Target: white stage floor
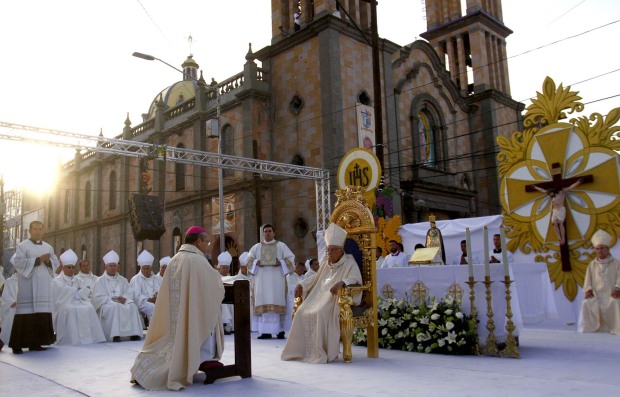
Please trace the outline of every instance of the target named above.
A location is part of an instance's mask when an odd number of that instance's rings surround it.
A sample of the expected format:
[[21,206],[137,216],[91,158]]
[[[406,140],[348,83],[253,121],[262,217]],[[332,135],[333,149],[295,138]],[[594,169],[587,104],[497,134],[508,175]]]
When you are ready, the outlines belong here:
[[[183,396],[221,395],[236,396],[248,393],[251,397],[270,396],[374,396],[379,395],[402,396],[581,396],[614,396],[620,389],[620,336],[605,334],[580,334],[572,330],[538,327],[525,329],[520,338],[521,359],[468,356],[444,356],[386,350],[380,349],[380,357],[375,359],[367,358],[365,348],[353,347],[353,364],[338,362],[325,365],[315,365],[281,361],[280,356],[285,340],[256,340],[257,334],[252,334],[252,378],[244,379],[237,377],[219,380],[210,386],[202,384],[205,376],[202,372],[194,376],[194,385],[181,392]],[[135,396],[171,394],[176,392],[150,392],[131,384],[129,371],[142,342],[124,342],[77,346],[53,346],[44,352],[26,352],[14,356],[6,345],[0,353],[0,395],[21,397],[38,396]],[[227,335],[223,363],[233,363],[233,337]]]

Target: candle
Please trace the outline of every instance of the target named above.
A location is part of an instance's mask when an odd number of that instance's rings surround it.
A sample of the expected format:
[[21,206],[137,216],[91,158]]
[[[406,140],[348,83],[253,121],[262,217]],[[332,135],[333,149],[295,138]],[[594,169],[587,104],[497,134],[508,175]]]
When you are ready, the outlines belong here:
[[[487,226],[484,226],[484,231],[483,235],[484,243],[484,259],[485,273],[485,277],[491,276],[490,275],[489,253],[488,231],[488,230]],[[469,252],[468,255],[472,255]]]
[[501,242],[502,258],[502,263],[504,267],[505,278],[510,276],[509,268],[508,257],[506,243],[505,230],[503,225],[501,226],[500,227],[500,238]]
[[473,261],[469,259],[472,255],[471,252],[471,233],[469,228],[466,228],[466,249],[468,253],[468,261],[469,279],[473,279],[474,275],[473,270]]

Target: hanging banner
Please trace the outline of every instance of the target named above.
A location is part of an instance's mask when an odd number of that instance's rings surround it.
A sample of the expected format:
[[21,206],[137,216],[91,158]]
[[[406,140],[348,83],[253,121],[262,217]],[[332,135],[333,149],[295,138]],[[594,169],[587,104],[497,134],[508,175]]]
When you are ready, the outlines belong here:
[[374,109],[368,105],[358,104],[356,106],[358,135],[359,147],[367,149],[375,153],[375,126]]
[[363,148],[357,148],[349,151],[343,158],[340,163],[338,171],[338,188],[343,189],[350,185],[363,187],[366,192],[370,191],[378,187],[380,182],[382,172],[379,161],[375,154],[371,151]]

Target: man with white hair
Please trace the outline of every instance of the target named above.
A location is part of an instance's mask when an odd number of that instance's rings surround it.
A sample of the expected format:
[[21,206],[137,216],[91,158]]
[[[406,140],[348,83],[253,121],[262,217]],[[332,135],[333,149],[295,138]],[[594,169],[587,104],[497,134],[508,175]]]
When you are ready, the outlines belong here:
[[608,332],[616,335],[620,334],[620,261],[611,255],[609,249],[612,245],[613,236],[602,230],[598,230],[591,239],[592,245],[595,250],[595,258],[588,266],[584,282],[583,289],[585,295],[582,304],[578,328],[580,332]]
[[131,279],[130,284],[134,291],[134,299],[138,305],[139,311],[145,315],[148,322],[150,322],[156,301],[158,292],[161,285],[161,279],[160,279],[152,274],[152,265],[154,258],[147,250],[143,250],[137,258],[137,263],[140,268],[140,272]]
[[115,251],[111,250],[102,258],[105,266],[105,272],[96,282],[93,295],[92,302],[100,317],[103,330],[108,341],[120,342],[122,337],[129,337],[133,341],[141,339],[142,329],[142,321],[137,307],[134,300],[134,292],[126,278],[118,274],[119,262],[119,256]]
[[[332,222],[325,232],[325,239],[327,246],[327,254],[316,275],[298,282],[295,292],[295,297],[302,297],[304,300],[294,317],[290,334],[281,356],[281,360],[297,360],[309,363],[326,363],[336,360],[339,354],[340,338],[338,291],[343,287],[354,284],[362,284],[362,277],[358,266],[353,256],[344,253],[344,245],[347,235],[347,231]],[[359,305],[361,298],[361,294],[356,294],[353,299],[355,305]]]
[[88,297],[92,290],[85,288],[80,288],[77,278],[72,275],[78,258],[73,249],[68,249],[59,258],[62,264],[62,273],[52,281],[53,315],[53,322],[56,333],[56,343],[60,345],[73,345],[105,342],[105,337],[97,314]]
[[157,277],[162,281],[169,262],[170,262],[171,258],[170,256],[166,256],[162,258],[161,258],[159,262],[160,266],[159,269],[159,273],[154,276]]

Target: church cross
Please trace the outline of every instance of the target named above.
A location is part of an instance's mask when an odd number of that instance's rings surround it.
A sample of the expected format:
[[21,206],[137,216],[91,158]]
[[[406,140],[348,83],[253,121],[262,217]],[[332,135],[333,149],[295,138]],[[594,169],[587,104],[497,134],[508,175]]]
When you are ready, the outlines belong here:
[[460,286],[458,282],[454,282],[449,288],[448,290],[448,294],[453,296],[452,297],[456,300],[460,302],[463,294],[463,290]]
[[412,296],[413,295],[416,299],[417,300],[423,300],[427,297],[426,296],[428,290],[425,285],[423,281],[417,280],[414,284],[411,289]]
[[[579,184],[594,182],[591,174],[563,179],[561,165],[558,163],[552,163],[551,169],[552,181],[543,182],[534,184],[526,185],[524,190],[527,192],[545,191],[549,194],[556,196],[563,193],[564,189],[570,190],[570,187],[579,182]],[[560,229],[565,235],[564,240],[560,245],[560,251],[562,266],[562,271],[568,272],[571,271],[570,259],[566,231],[566,220],[553,226],[558,234]],[[553,212],[558,206],[564,207],[564,202],[556,203],[555,200],[563,196],[556,197],[552,197]],[[552,211],[552,223],[553,221],[553,213]]]

